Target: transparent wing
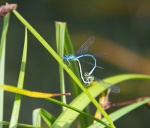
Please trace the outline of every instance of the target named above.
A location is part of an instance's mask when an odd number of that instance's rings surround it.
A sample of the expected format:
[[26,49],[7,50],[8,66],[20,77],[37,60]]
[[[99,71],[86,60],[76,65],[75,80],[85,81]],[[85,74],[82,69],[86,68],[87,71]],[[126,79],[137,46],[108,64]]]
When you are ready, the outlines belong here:
[[[97,57],[102,57],[108,54],[103,52],[102,53],[98,53],[90,54]],[[84,60],[84,59],[79,58],[80,61],[81,59],[81,61],[94,66],[94,64]],[[97,68],[104,69],[103,67],[96,65]]]
[[[84,62],[93,66],[95,65],[89,62],[79,58],[79,60],[80,60]],[[96,65],[96,68],[105,69],[103,67]]]
[[103,57],[107,55],[107,53],[103,52],[99,52],[101,53],[96,53],[90,54],[96,57]]
[[[112,84],[105,81],[99,79],[100,78],[95,78],[95,80],[98,79],[98,82],[102,85],[100,86],[102,86],[107,89],[111,89],[111,92],[118,93],[120,92],[120,88],[118,86],[114,85],[113,85]],[[113,86],[110,87],[109,87],[111,85]]]
[[95,38],[96,37],[92,36],[78,49],[75,53],[75,55],[79,55],[83,54],[87,52],[89,47],[94,43],[95,39]]
[[110,87],[111,91],[111,92],[118,93],[120,92],[120,88],[118,86],[114,85]]

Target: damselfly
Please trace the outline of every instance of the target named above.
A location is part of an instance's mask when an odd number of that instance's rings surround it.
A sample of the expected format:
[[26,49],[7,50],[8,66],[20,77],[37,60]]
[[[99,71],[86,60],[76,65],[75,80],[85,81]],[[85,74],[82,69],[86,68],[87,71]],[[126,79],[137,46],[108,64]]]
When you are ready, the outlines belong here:
[[82,80],[84,84],[86,84],[90,85],[92,83],[90,82],[96,81],[102,86],[107,89],[108,88],[112,91],[110,92],[119,93],[120,91],[120,90],[118,86],[114,85],[113,85],[110,87],[109,87],[111,84],[105,81],[101,80],[100,79],[95,77],[92,75],[91,75],[87,72],[83,73],[85,74],[83,76],[82,69],[82,68],[79,60],[77,58],[78,66],[79,64],[79,69],[81,77]]
[[[94,43],[95,39],[96,38],[92,36],[75,52],[75,54],[64,55],[63,58],[64,60],[68,62],[68,67],[70,64],[70,60],[76,61],[83,57],[92,57],[94,61],[94,64],[91,65],[95,65],[94,66],[90,72],[88,73],[91,75],[96,67],[101,68],[103,67],[97,66],[95,57],[93,56],[100,56],[105,54],[103,53],[89,54],[85,54],[88,50],[89,47]],[[92,64],[88,62],[86,62],[89,64]],[[87,61],[81,60],[85,62]]]
[[[94,75],[89,75],[89,73],[87,72],[85,73],[84,74],[84,81],[86,81],[86,83],[90,83],[89,84],[94,81],[96,81],[102,86],[107,89],[107,88],[110,89],[111,92],[118,93],[120,92],[120,88],[118,86],[114,85],[113,85],[112,84],[102,80],[93,76]],[[111,84],[112,86],[110,87]]]

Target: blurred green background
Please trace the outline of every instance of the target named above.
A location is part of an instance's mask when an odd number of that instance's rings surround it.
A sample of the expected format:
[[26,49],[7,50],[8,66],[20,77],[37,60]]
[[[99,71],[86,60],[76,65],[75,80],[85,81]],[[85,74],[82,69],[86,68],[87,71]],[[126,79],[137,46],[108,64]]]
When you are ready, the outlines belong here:
[[[89,50],[89,52],[106,52],[107,56],[98,59],[98,65],[102,66],[105,70],[96,69],[93,74],[97,77],[103,78],[123,73],[139,73],[150,74],[150,7],[150,1],[146,0],[141,1],[137,0],[136,1],[126,0],[125,1],[119,0],[96,0],[94,1],[90,0],[72,1],[66,0],[62,1],[58,0],[53,1],[51,0],[28,0],[24,1],[16,0],[8,0],[9,3],[17,3],[18,5],[17,11],[39,32],[52,47],[56,50],[55,27],[55,21],[62,21],[67,23],[70,35],[75,49],[77,49],[91,36],[95,36],[96,40],[93,46]],[[59,87],[58,64],[56,61],[33,36],[33,35],[29,33],[28,55],[26,72],[25,83],[25,88],[30,90],[48,92],[60,92]],[[19,73],[24,37],[24,27],[12,13],[11,17],[7,39],[6,62],[6,72],[5,83],[7,84],[16,85],[17,83]],[[118,102],[135,99],[136,98],[150,95],[150,82],[131,80],[133,81],[128,81],[118,84],[121,90],[120,94],[111,94],[110,102]],[[50,103],[41,99],[36,99],[25,97],[23,97],[19,122],[24,123],[31,123],[32,110],[43,107],[57,117],[61,111],[60,106]],[[117,127],[124,127],[128,128],[133,127],[139,128],[144,127],[148,127],[150,124],[149,120],[150,116],[150,110],[145,106],[139,108],[115,122]],[[9,121],[14,98],[14,94],[6,92],[5,95],[5,120]],[[66,92],[72,92],[68,74],[66,74]],[[91,66],[83,63],[84,70],[89,71]],[[0,5],[5,4],[6,0],[0,0]],[[67,97],[68,103],[72,100],[73,97]],[[0,22],[0,33],[1,35],[2,20]],[[93,114],[95,109],[92,110]]]

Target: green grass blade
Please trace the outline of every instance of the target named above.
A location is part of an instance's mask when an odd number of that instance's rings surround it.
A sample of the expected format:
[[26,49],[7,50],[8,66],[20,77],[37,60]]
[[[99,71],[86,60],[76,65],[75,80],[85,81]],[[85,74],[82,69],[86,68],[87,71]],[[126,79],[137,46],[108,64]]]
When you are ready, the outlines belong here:
[[145,80],[150,80],[150,75],[138,74],[123,74],[119,75],[113,76],[105,79],[103,80],[113,84],[116,84],[123,81],[128,80],[134,79]]
[[[62,58],[63,58],[64,50],[64,41],[65,43],[65,52],[67,55],[73,53],[74,53],[74,51],[69,35],[67,28],[66,23],[62,22],[57,22],[55,23],[56,27],[56,35],[57,51],[58,55]],[[71,78],[72,83],[72,87],[75,95],[76,96],[80,95],[78,94],[81,93],[81,89],[80,91],[79,88]],[[75,74],[79,74],[78,75],[80,78],[78,67],[76,63],[75,62],[71,62],[71,63],[70,67]],[[64,79],[63,70],[61,65],[59,66],[60,78],[61,80],[59,81],[65,82],[63,81]],[[83,118],[81,119],[80,117],[80,122],[78,123],[82,123],[81,124],[83,128],[85,126],[85,122],[87,122],[83,120],[88,117],[86,116],[82,116]],[[61,91],[61,93],[65,93],[63,92]],[[81,122],[82,119],[83,122]],[[65,30],[65,34],[64,32]],[[64,106],[63,108],[65,108]]]
[[[40,127],[34,126],[26,124],[19,123],[18,122],[17,127],[22,128],[42,128]],[[11,123],[4,121],[3,121],[3,125],[6,126],[7,126]]]
[[41,109],[35,109],[32,114],[32,118],[33,126],[41,127],[42,126],[41,123],[42,121],[40,113],[41,113]]
[[[56,22],[56,38],[57,48],[57,52],[61,58],[63,58],[64,52],[63,53],[64,49],[64,44],[65,46],[65,53],[66,55],[74,53],[74,49],[70,38],[69,35],[66,23],[62,22]],[[80,123],[80,127],[85,127],[89,125],[88,122],[87,124],[89,118],[88,118],[85,116],[81,115],[81,117],[79,119],[78,126]],[[79,79],[80,77],[78,66],[76,62],[75,61],[71,61],[71,65],[69,66],[72,70],[78,77]],[[74,93],[75,97],[79,95],[81,92],[81,91],[74,81],[71,78],[72,86]],[[62,71],[62,67],[60,64],[60,78],[62,77],[62,73],[61,69]],[[64,77],[63,77],[61,81],[64,80]],[[64,43],[65,41],[65,45]],[[63,91],[62,93],[64,93]]]
[[[66,55],[71,54],[75,53],[74,52],[74,49],[68,32],[67,25],[66,28],[65,31],[66,29],[65,34],[65,53]],[[70,68],[79,79],[80,77],[80,75],[78,66],[76,62],[74,61],[72,61],[70,67]],[[81,92],[81,90],[73,80],[71,78],[71,84],[73,89],[74,95],[75,97],[79,95]]]
[[[79,109],[77,109],[77,108],[67,104],[65,104],[55,99],[51,98],[44,98],[47,100],[55,103],[59,105],[64,106],[68,108],[76,113],[78,112],[78,113],[90,118],[100,123],[109,128],[110,128],[110,126],[102,121],[98,119],[83,111]],[[68,126],[69,128],[70,124],[67,124],[67,121],[65,126],[57,125],[55,122],[52,127],[57,127],[55,126],[59,127],[63,127]],[[68,119],[68,117],[66,117],[66,120],[62,121],[62,123],[66,123],[63,121],[65,121],[70,118],[71,115],[70,114]],[[76,118],[72,118],[74,122],[75,119]]]
[[[65,35],[65,33],[66,23],[62,22],[57,22],[55,23],[56,29],[56,37],[57,51],[58,55],[62,58],[63,58],[64,52]],[[60,84],[60,91],[61,93],[65,93],[65,85],[64,76],[64,72],[63,68],[59,63],[59,70]],[[61,99],[62,102],[66,103],[66,96],[62,96]],[[65,107],[62,107],[62,110],[65,110]]]
[[51,126],[54,122],[55,121],[55,117],[45,110],[40,108],[39,109],[35,109],[33,112],[33,125],[36,126],[42,127],[41,120],[43,119],[45,123],[46,123],[48,127],[52,127]]
[[51,127],[54,122],[56,119],[54,116],[45,110],[43,109],[41,109],[41,114],[42,118],[49,127]]
[[[150,102],[150,98],[149,98],[147,99],[146,99],[142,101],[137,102],[126,106],[114,112],[109,115],[113,121],[114,121],[122,117],[128,113],[141,106],[148,102]],[[87,128],[104,128],[104,126],[102,126],[102,125],[98,123],[95,123],[91,125]],[[102,119],[102,121],[106,122],[106,119]]]
[[[118,84],[116,83],[122,82],[126,80],[136,79],[149,80],[150,80],[150,76],[149,75],[135,74],[122,74],[124,75],[120,75],[114,76],[104,79],[106,81],[113,84]],[[57,123],[57,125],[62,127],[66,125],[70,126],[77,117],[79,114],[72,110],[68,109],[66,109],[57,119],[55,122],[56,125]],[[78,109],[82,111],[91,101],[85,94],[86,93],[83,93],[80,95],[72,101],[69,105]],[[90,87],[87,89],[91,94],[94,98],[95,98],[106,89],[99,84],[94,84],[94,85]],[[66,118],[67,117],[69,118]]]
[[[0,42],[0,84],[4,84],[5,67],[5,53],[6,39],[7,33],[9,22],[10,14],[8,13],[4,18],[2,33],[1,39]],[[2,90],[0,90],[0,128],[2,128],[3,114],[4,110],[3,106],[4,104],[4,100],[3,102],[4,98],[4,91]]]
[[[19,76],[18,83],[17,87],[21,89],[23,88],[23,86],[25,74],[26,61],[27,57],[27,37],[28,39],[27,34],[27,29],[25,29],[25,33],[24,46],[23,52],[21,65],[20,72]],[[20,94],[16,94],[15,100],[14,103],[11,117],[10,122],[9,128],[13,128],[12,127],[14,128],[18,126],[17,125],[20,109],[21,103],[21,96]]]
[[[73,54],[74,52],[73,44],[72,44],[69,34],[67,27],[66,25],[65,40],[65,53],[66,55]],[[78,121],[77,124],[78,122],[78,127],[85,127],[89,125],[89,118],[87,116],[81,115],[80,115],[79,119],[76,121]],[[79,68],[77,62],[75,61],[71,61],[70,69],[71,69],[78,78],[80,78]],[[75,98],[76,97],[81,93],[81,90],[74,81],[74,79],[73,81],[70,77],[72,87],[74,94]],[[84,112],[89,113],[88,106],[84,109]]]
[[58,55],[52,48],[44,39],[29,23],[15,10],[13,10],[13,12],[16,16],[29,30],[40,42],[51,55],[57,60],[60,65],[62,65],[62,66],[70,76],[77,84],[88,97],[91,101],[98,109],[102,114],[108,121],[112,127],[112,128],[116,128],[115,127],[112,121],[108,115],[99,104],[93,97],[85,88],[81,83],[79,79],[77,77],[72,71],[72,70],[69,69],[67,65],[64,64],[62,58],[61,59]]

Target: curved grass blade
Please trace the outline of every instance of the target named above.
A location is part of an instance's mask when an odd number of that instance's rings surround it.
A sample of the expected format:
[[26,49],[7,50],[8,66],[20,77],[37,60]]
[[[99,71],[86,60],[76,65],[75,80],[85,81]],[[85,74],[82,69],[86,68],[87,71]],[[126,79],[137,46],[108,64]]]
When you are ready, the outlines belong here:
[[[128,105],[110,114],[111,119],[114,121],[115,121],[120,118],[132,111],[137,108],[143,105],[148,102],[150,102],[150,98],[148,98],[142,101],[137,102],[130,105]],[[95,123],[91,125],[87,128],[104,128],[104,126],[98,123]],[[102,121],[107,122],[103,117]]]
[[[110,126],[102,121],[94,117],[87,113],[86,113],[83,111],[79,109],[77,109],[77,108],[67,104],[65,104],[55,99],[51,98],[46,98],[46,100],[53,102],[59,105],[62,105],[75,112],[76,114],[78,111],[78,114],[81,114],[90,118],[97,121],[98,122],[109,128],[110,128]],[[68,118],[64,117],[65,118],[66,118],[64,121],[58,123],[62,123],[62,124],[66,123],[64,126],[57,124],[54,122],[54,126],[53,124],[51,128],[55,127],[58,128],[64,127],[67,126],[69,127],[71,125],[67,123],[69,122],[66,122],[67,119],[71,119],[69,118],[74,115],[69,115],[66,117]],[[75,119],[72,117],[73,121]]]
[[[149,75],[135,74],[125,74],[121,75],[113,76],[105,79],[103,80],[113,84],[118,84],[116,83],[122,82],[128,80],[137,79],[146,80],[150,80],[150,76]],[[66,109],[57,119],[54,124],[54,125],[57,124],[55,125],[60,126],[62,127],[66,125],[69,127],[77,117],[79,114],[72,110],[68,109]],[[82,111],[91,101],[89,98],[88,99],[85,93],[81,93],[78,97],[73,100],[69,105],[73,107],[75,107],[80,110]],[[87,89],[91,94],[94,98],[95,98],[102,93],[105,89],[105,88],[96,82],[95,84],[93,81],[92,86],[91,86]],[[111,87],[111,84],[108,86]],[[84,104],[83,102],[84,100]],[[66,118],[67,117],[69,118]]]
[[[9,13],[4,17],[4,21],[2,30],[2,34],[0,42],[0,84],[4,84],[5,67],[5,53],[6,43],[6,39],[8,28],[10,15]],[[0,127],[2,127],[3,115],[4,109],[3,107],[4,103],[3,99],[4,101],[4,91],[2,90],[0,90]]]

